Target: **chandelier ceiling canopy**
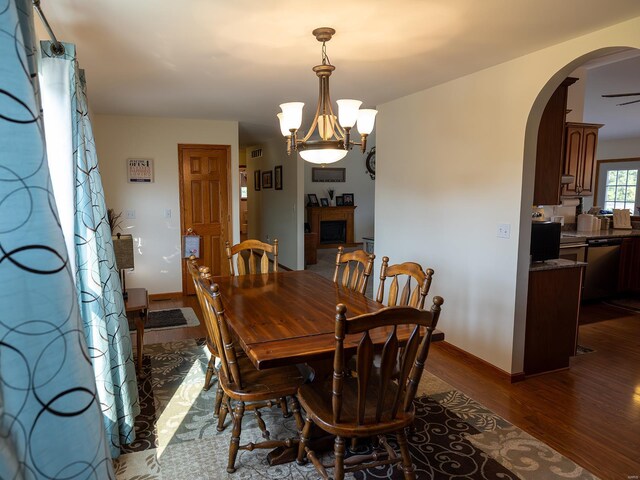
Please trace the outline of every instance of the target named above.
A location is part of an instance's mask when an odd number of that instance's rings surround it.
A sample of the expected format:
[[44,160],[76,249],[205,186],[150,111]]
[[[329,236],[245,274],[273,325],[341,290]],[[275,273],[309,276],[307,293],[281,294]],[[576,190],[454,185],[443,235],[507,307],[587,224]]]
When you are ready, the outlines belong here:
[[[326,44],[336,32],[333,28],[324,27],[315,29],[312,33],[318,41],[322,42],[322,63],[312,68],[319,79],[319,96],[316,112],[311,125],[306,134],[298,134],[302,121],[303,102],[290,102],[279,105],[283,112],[277,114],[279,119],[281,132],[287,141],[287,152],[298,151],[303,159],[311,163],[322,164],[334,163],[344,158],[353,145],[361,145],[361,151],[365,153],[367,136],[373,131],[377,111],[372,109],[360,109],[361,101],[350,99],[337,100],[338,116],[334,115],[329,88],[329,78],[335,68],[330,62],[326,52]],[[351,129],[356,125],[360,136],[360,142],[351,141]]]

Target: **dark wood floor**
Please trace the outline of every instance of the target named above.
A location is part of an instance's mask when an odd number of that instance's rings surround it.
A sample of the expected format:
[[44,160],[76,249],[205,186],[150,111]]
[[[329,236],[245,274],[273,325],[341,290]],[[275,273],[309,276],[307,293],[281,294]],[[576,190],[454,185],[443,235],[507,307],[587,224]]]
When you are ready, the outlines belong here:
[[[603,479],[627,479],[640,475],[640,315],[600,304],[584,306],[581,310],[581,326],[579,332],[579,343],[595,352],[574,357],[569,370],[534,377],[515,384],[507,383],[481,362],[473,360],[454,351],[435,344],[428,360],[428,369],[441,378],[535,437],[543,441]],[[205,336],[204,326],[145,333],[145,344]],[[151,310],[189,306],[202,316],[195,296],[173,300],[151,301]],[[446,331],[446,316],[440,326]]]

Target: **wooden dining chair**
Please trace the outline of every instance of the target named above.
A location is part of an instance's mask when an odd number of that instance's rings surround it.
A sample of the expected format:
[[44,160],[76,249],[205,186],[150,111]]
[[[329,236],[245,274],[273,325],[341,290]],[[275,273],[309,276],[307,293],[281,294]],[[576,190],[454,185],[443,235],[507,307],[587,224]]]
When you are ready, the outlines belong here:
[[[195,289],[200,307],[204,316],[205,306],[205,301],[201,290],[201,286],[199,280],[202,275],[207,279],[210,275],[210,271],[208,267],[202,267],[198,266],[196,257],[192,255],[187,261],[187,269],[194,283]],[[216,361],[220,356],[214,343],[212,333],[207,331],[206,345],[210,353],[210,357],[206,371],[204,385],[203,389],[206,391],[210,389],[213,378],[216,377],[216,369],[215,367]],[[218,416],[222,396],[221,389],[218,385],[218,390],[214,412]]]
[[[411,262],[406,262],[399,264],[389,266],[389,258],[384,256],[381,268],[380,281],[376,300],[381,303],[384,303],[384,299],[385,281],[391,277],[386,305],[391,306],[410,306],[420,308],[424,308],[425,300],[431,286],[434,270],[429,268],[424,271],[419,263]],[[400,290],[400,283],[403,283],[402,290]]]
[[[231,473],[235,472],[235,461],[239,450],[269,449],[294,446],[298,439],[272,440],[259,409],[277,406],[282,398],[289,398],[298,430],[302,430],[303,422],[296,396],[297,390],[307,379],[294,365],[263,370],[257,370],[247,356],[237,354],[229,328],[218,286],[209,279],[201,278],[201,285],[206,305],[205,322],[209,323],[214,335],[216,345],[221,354],[221,363],[217,378],[224,392],[223,400],[218,421],[218,431],[223,431],[226,414],[232,415],[233,425],[229,449],[227,472]],[[253,411],[265,441],[240,445],[240,438],[245,411]]]
[[[229,264],[229,269],[232,276],[238,275],[268,273],[269,269],[270,260],[267,254],[271,254],[273,263],[273,271],[277,273],[278,267],[278,240],[274,239],[273,245],[253,239],[249,239],[238,244],[231,246],[228,240],[225,244],[225,248]],[[233,259],[234,255],[236,256],[237,272],[236,270]]]
[[368,283],[373,267],[375,255],[367,253],[363,250],[358,250],[346,253],[344,251],[344,247],[340,246],[337,254],[333,282],[365,295]]
[[[435,296],[430,311],[409,307],[388,307],[374,313],[364,314],[350,319],[346,318],[347,309],[342,303],[336,306],[335,335],[336,339],[332,378],[323,377],[301,386],[298,393],[300,403],[307,415],[298,448],[297,463],[304,463],[306,456],[313,464],[322,478],[329,479],[326,468],[334,468],[334,479],[342,480],[345,473],[378,466],[401,463],[405,479],[416,479],[415,473],[408,447],[405,429],[413,423],[415,412],[413,403],[428,354],[433,332],[437,324],[443,302],[441,297]],[[322,464],[309,445],[312,424],[335,436],[334,448],[335,460],[331,465]],[[356,455],[345,459],[345,439],[369,437],[376,436],[383,453],[374,452],[369,455]],[[370,331],[386,326],[388,333],[379,366],[374,362],[374,352]],[[348,376],[345,364],[345,337],[349,335],[354,335],[347,345],[357,344],[357,376]],[[400,458],[387,442],[385,434],[395,433],[400,451]],[[408,337],[403,349],[399,333],[406,333]]]

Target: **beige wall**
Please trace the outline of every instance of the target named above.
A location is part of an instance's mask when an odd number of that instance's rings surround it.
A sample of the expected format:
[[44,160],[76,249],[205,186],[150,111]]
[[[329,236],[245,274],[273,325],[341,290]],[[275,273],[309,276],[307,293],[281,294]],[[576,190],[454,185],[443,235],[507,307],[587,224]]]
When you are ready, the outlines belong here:
[[[540,117],[545,104],[561,80],[599,49],[622,46],[640,47],[640,17],[632,20],[583,36],[379,106],[377,133],[377,171],[375,202],[376,250],[389,256],[393,263],[411,260],[436,270],[431,293],[444,296],[445,301],[440,325],[448,341],[508,372],[522,371],[529,257],[530,213],[533,196],[533,177],[535,165],[535,142]],[[502,223],[511,225],[511,238],[496,238],[497,226]],[[379,255],[375,266],[381,266]]]
[[[285,141],[280,137],[265,141],[262,145],[246,148],[247,154],[246,163],[248,171],[248,180],[249,238],[255,238],[272,243],[274,239],[278,239],[279,245],[279,263],[291,269],[295,270],[304,268],[303,249],[303,209],[299,207],[302,203],[301,199],[303,188],[301,176],[303,169],[300,165],[305,162],[293,155],[289,157],[286,152]],[[254,173],[257,169],[262,172],[274,169],[278,164],[283,166],[283,190],[277,190],[273,188],[255,191],[254,184]],[[263,151],[263,157],[254,159],[249,158],[252,149],[260,147]]]
[[[178,160],[178,144],[215,144],[231,146],[232,197],[233,241],[239,240],[239,220],[237,215],[239,203],[238,152],[238,123],[234,121],[223,121],[188,119],[99,115],[95,115],[92,120],[107,206],[118,211],[135,210],[136,219],[124,219],[123,230],[134,236],[136,246],[135,261],[136,269],[127,275],[127,287],[146,287],[151,294],[158,293],[177,292],[182,290],[179,185]],[[154,158],[154,182],[150,184],[127,183],[125,162],[127,158]],[[171,209],[171,218],[165,218],[166,209]]]
[[[375,129],[373,133],[367,140],[367,152],[363,154],[358,146],[354,147],[344,159],[328,166],[346,169],[346,183],[326,183],[312,182],[312,168],[320,166],[304,161],[305,189],[305,206],[306,204],[306,194],[315,193],[319,199],[323,197],[329,198],[327,191],[330,187],[336,191],[335,195],[341,195],[345,193],[353,193],[356,206],[354,220],[355,231],[353,239],[357,242],[362,242],[362,236],[374,236],[375,181],[366,173],[365,160],[370,149],[375,146]],[[357,131],[355,136],[359,138]]]

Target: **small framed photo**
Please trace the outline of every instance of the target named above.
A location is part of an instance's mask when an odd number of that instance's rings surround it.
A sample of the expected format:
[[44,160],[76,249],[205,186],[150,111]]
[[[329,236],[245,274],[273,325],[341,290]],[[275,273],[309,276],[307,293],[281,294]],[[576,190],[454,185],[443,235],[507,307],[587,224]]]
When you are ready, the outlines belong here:
[[344,193],[343,196],[343,202],[344,206],[353,206],[354,204],[354,195],[351,193]]
[[282,166],[280,165],[274,167],[274,186],[275,190],[281,190],[283,189],[282,180]]
[[308,202],[307,206],[315,207],[319,206],[318,198],[317,198],[316,194],[309,194],[307,195],[308,199]]
[[271,188],[272,188],[272,181],[273,173],[270,169],[269,171],[262,172],[262,188],[266,189]]
[[341,195],[337,196],[336,197],[336,206],[343,206],[344,204],[343,196]]
[[256,170],[254,173],[254,190],[256,191],[260,191],[261,189],[261,178],[260,174],[261,174],[260,170]]
[[323,207],[327,207],[329,206],[329,202],[328,198],[324,197],[320,199],[321,205]]
[[127,158],[127,178],[129,183],[152,183],[154,180],[154,172],[153,159],[147,158]]

